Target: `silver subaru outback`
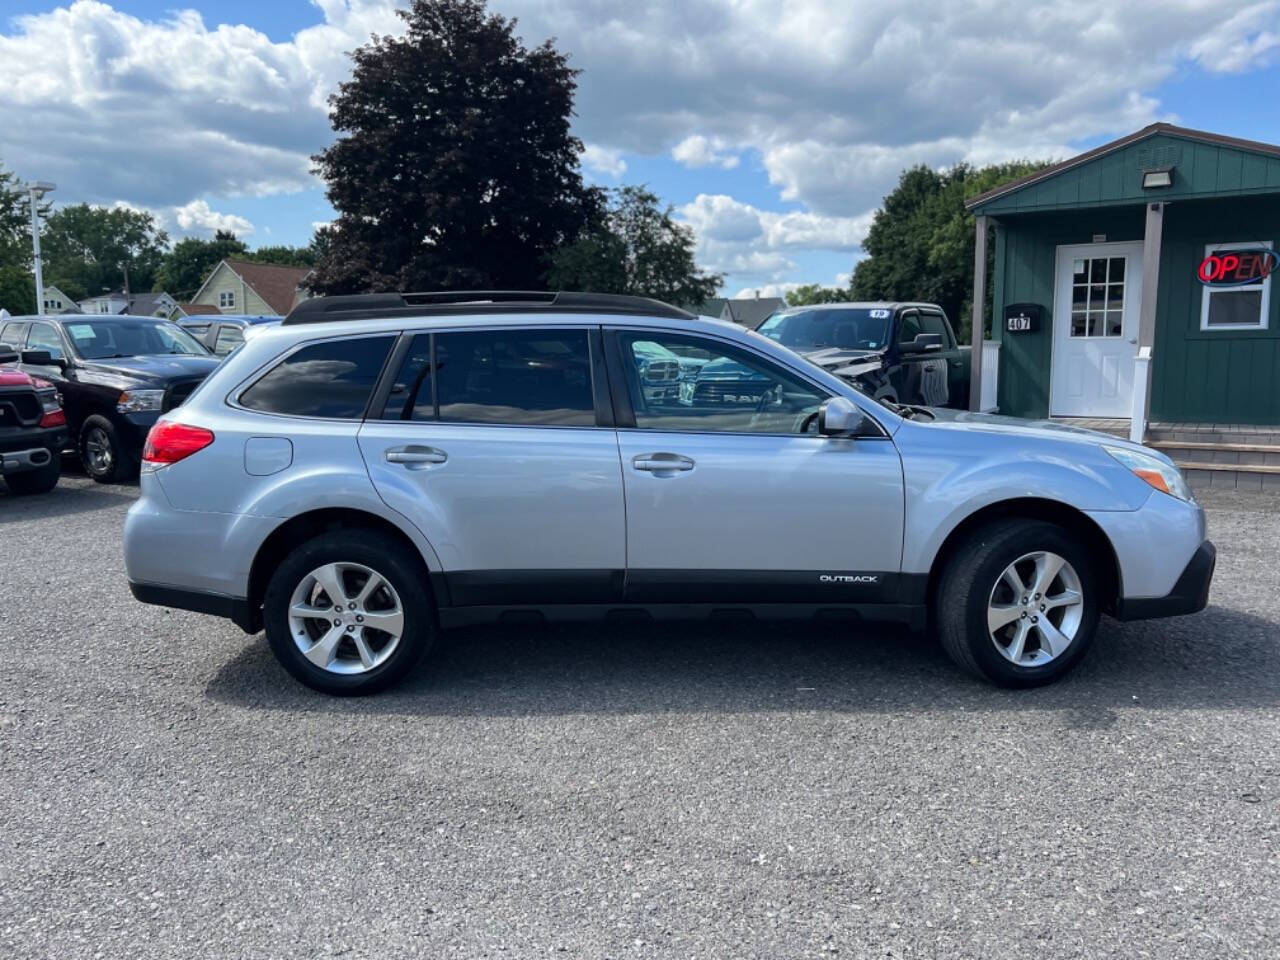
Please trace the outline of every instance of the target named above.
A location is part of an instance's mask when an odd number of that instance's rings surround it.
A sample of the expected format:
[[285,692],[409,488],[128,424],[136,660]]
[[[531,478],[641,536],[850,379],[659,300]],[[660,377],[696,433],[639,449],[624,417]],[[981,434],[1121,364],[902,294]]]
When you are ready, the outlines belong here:
[[283,667],[303,683],[333,694],[371,693],[405,677],[448,625],[508,617],[586,618],[641,611],[657,619],[748,612],[758,617],[830,616],[898,622],[933,632],[961,668],[1002,686],[1023,687],[1055,680],[1085,656],[1103,612],[1123,620],[1193,613],[1205,605],[1215,558],[1201,510],[1172,461],[1140,445],[1066,426],[877,402],[764,336],[646,299],[598,295],[473,293],[357,296],[311,300],[231,354],[187,401],[156,424],[147,440],[139,500],[128,513],[124,542],[131,589],[140,601],[227,616],[249,633],[262,630]]

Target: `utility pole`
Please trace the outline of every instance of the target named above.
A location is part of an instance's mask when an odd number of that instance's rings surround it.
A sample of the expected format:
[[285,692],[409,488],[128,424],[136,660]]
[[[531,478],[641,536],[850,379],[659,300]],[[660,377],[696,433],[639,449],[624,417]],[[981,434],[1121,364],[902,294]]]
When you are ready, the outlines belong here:
[[40,231],[38,215],[38,201],[43,195],[56,189],[56,184],[45,181],[34,181],[27,185],[29,196],[32,227],[33,257],[33,264],[36,293],[36,311],[38,315],[44,315],[44,306],[42,268],[40,248]]

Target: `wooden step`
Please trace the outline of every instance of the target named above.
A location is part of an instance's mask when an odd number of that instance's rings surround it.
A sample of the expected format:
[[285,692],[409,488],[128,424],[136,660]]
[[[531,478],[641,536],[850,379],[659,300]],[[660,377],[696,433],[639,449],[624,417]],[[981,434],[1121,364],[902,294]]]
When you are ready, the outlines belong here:
[[1211,462],[1198,462],[1175,460],[1176,465],[1185,472],[1190,470],[1230,472],[1259,474],[1280,476],[1280,465],[1243,464],[1239,463]]
[[1280,453],[1280,443],[1250,443],[1182,441],[1176,440],[1160,440],[1156,441],[1148,441],[1146,445],[1160,450],[1173,449],[1181,449],[1202,451]]

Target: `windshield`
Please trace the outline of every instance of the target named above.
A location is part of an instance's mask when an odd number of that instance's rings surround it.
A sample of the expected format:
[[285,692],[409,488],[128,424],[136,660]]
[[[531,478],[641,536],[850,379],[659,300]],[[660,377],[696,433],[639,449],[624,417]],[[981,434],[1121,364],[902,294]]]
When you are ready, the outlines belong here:
[[209,352],[179,325],[166,321],[140,318],[136,320],[117,319],[100,321],[88,320],[64,323],[65,329],[79,357],[89,360],[107,359],[116,357],[176,354],[206,356]]
[[830,347],[875,350],[887,347],[891,312],[888,308],[853,308],[831,309],[816,308],[807,310],[778,312],[769,317],[757,331],[764,336],[792,349],[809,350]]

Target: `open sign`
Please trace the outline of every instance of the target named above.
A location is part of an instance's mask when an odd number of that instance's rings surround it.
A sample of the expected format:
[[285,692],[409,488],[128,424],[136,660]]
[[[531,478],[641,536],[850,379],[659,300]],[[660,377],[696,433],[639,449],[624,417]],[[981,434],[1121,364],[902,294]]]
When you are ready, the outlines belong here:
[[1280,255],[1269,249],[1258,249],[1223,251],[1206,256],[1199,265],[1198,276],[1203,284],[1216,287],[1231,287],[1263,282],[1280,263]]

